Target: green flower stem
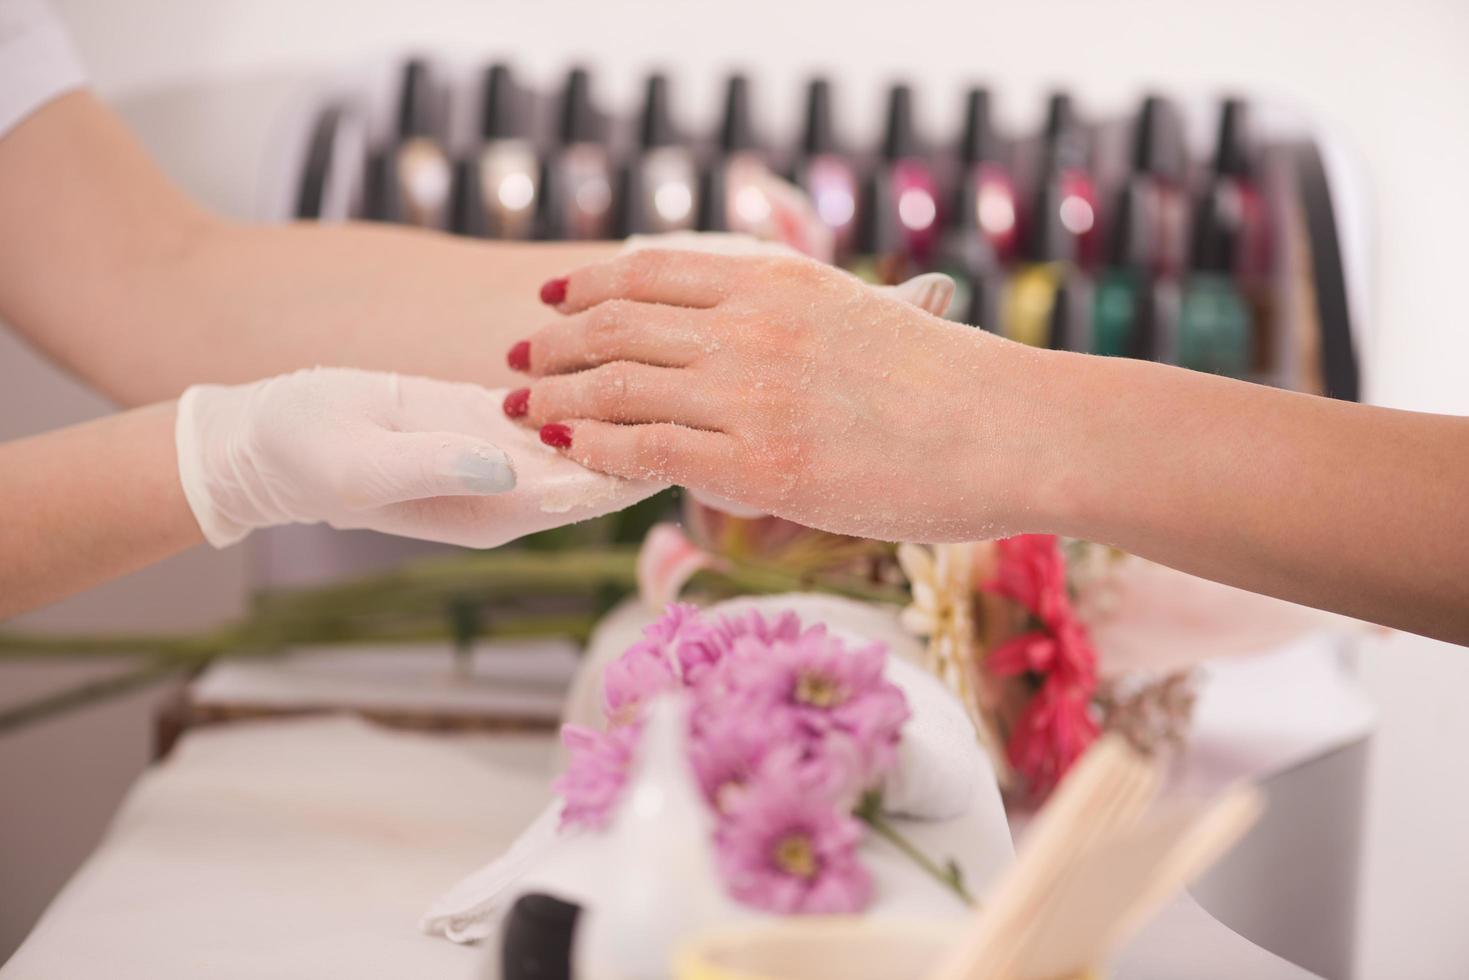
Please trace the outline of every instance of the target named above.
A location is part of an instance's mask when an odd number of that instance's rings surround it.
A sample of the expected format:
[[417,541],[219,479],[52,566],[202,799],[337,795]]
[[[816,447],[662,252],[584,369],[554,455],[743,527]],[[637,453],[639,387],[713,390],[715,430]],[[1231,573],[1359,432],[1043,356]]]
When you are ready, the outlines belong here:
[[966,905],[975,906],[977,902],[965,887],[960,869],[952,860],[942,867],[924,853],[901,833],[881,812],[880,795],[873,793],[865,797],[855,812],[856,816],[869,826],[874,832],[892,844],[921,869],[941,884],[953,891]]
[[[287,649],[313,645],[434,642],[463,638],[464,615],[484,608],[485,636],[504,639],[561,636],[585,642],[596,622],[588,607],[597,595],[625,596],[637,590],[637,549],[628,545],[554,551],[503,550],[409,563],[389,572],[303,590],[257,593],[245,620],[203,633],[176,635],[109,635],[0,632],[0,663],[19,659],[147,657],[143,665],[103,681],[94,681],[0,711],[0,732],[114,696],[169,676],[200,668],[218,656],[274,656]],[[696,575],[690,589],[716,597],[806,591],[831,593],[869,602],[904,602],[903,591],[844,574],[798,574],[772,565],[727,560]],[[453,610],[460,611],[460,631],[454,632]]]

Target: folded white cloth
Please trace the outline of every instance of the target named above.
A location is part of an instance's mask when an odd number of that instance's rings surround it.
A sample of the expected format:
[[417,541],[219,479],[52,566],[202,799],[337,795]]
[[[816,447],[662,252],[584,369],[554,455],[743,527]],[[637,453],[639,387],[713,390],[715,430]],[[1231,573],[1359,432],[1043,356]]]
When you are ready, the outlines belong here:
[[[983,883],[1008,862],[1014,852],[994,773],[961,706],[941,683],[915,664],[923,650],[888,611],[837,597],[799,594],[733,600],[710,609],[712,614],[735,614],[755,608],[768,616],[793,609],[805,624],[825,623],[831,632],[853,643],[886,642],[891,649],[886,676],[903,690],[913,715],[905,726],[895,772],[884,787],[884,806],[904,834],[937,859],[955,859],[973,888]],[[468,877],[434,903],[421,922],[424,931],[464,943],[492,935],[515,898],[528,891],[545,891],[573,901],[590,902],[603,886],[607,848],[603,834],[556,832],[560,801],[549,806],[502,856]],[[954,897],[888,843],[869,834],[862,857],[873,874],[876,890],[871,915],[963,914]],[[595,634],[568,704],[567,721],[599,728],[602,722],[600,677],[605,666],[635,641],[651,617],[642,607],[629,604],[613,612]],[[756,914],[729,904],[730,916]]]

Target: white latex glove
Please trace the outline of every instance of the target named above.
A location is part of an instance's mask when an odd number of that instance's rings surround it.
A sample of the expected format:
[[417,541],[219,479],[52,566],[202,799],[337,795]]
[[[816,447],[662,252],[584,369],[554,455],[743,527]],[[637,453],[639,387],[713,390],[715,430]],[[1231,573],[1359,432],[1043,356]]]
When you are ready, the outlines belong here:
[[617,510],[657,491],[657,486],[595,474],[560,456],[503,416],[504,391],[422,378],[341,368],[316,368],[240,386],[203,385],[189,388],[179,401],[176,440],[181,481],[192,511],[209,542],[219,548],[241,540],[251,529],[291,523],[323,522],[340,529],[365,529],[472,547],[491,547],[536,531]]

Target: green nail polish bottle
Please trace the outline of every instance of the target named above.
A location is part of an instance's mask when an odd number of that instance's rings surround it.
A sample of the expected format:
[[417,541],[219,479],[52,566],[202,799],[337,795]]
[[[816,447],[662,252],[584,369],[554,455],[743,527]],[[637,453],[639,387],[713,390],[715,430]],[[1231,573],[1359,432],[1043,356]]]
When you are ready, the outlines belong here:
[[1092,352],[1110,356],[1131,356],[1137,344],[1150,277],[1149,262],[1151,254],[1153,224],[1148,210],[1150,186],[1144,175],[1132,175],[1119,193],[1108,243],[1107,265],[1097,281],[1093,313]]
[[1183,294],[1178,323],[1178,363],[1197,370],[1243,378],[1253,362],[1253,326],[1250,308],[1235,279],[1240,201],[1233,182],[1217,179],[1211,186],[1200,209],[1195,230],[1192,271]]

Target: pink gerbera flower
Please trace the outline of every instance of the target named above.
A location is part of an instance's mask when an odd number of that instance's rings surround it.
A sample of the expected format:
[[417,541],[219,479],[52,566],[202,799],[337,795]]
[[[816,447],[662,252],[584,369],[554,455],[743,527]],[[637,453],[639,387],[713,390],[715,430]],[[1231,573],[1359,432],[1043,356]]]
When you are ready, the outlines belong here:
[[1090,712],[1091,691],[1079,686],[1066,684],[1059,675],[1051,675],[1033,696],[1022,712],[1006,746],[1008,760],[1015,769],[1026,777],[1028,787],[1034,795],[1043,796],[1049,793],[1098,736],[1098,727]]
[[872,887],[871,878],[856,856],[863,829],[857,820],[828,801],[804,792],[796,768],[800,763],[788,753],[777,753],[769,759],[757,778],[747,786],[731,813],[722,821],[716,838],[717,860],[731,894],[739,900],[773,913],[847,914],[862,910],[869,900]]

